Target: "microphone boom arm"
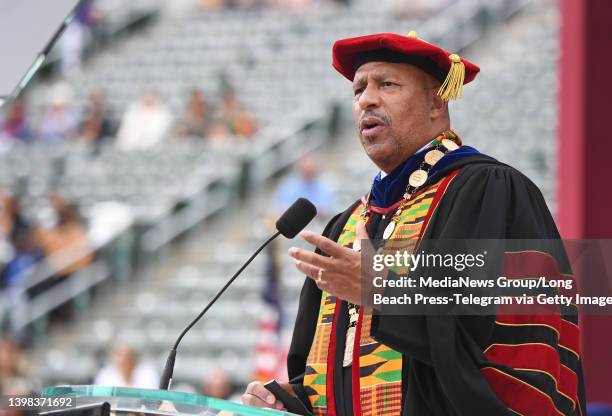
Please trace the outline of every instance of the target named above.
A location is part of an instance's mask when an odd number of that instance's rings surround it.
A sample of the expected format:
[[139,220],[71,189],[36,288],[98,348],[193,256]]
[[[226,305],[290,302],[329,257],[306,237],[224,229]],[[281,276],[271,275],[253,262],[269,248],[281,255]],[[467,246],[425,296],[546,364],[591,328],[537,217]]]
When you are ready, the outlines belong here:
[[186,334],[203,316],[240,274],[265,247],[272,241],[282,233],[278,231],[265,241],[251,256],[231,278],[206,306],[195,319],[192,320],[183,330],[170,351],[160,380],[159,387],[160,390],[168,390],[172,379],[175,360],[178,346]]

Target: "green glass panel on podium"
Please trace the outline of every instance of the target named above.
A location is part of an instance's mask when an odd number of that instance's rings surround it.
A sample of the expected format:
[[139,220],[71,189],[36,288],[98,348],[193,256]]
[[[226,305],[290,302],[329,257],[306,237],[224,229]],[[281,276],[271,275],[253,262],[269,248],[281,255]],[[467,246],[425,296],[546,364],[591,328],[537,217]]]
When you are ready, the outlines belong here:
[[77,406],[106,402],[110,404],[112,413],[116,415],[164,415],[168,416],[183,415],[256,416],[276,416],[290,414],[284,412],[268,409],[253,407],[229,401],[186,392],[135,388],[92,385],[66,386],[48,387],[43,392],[44,397],[74,397]]

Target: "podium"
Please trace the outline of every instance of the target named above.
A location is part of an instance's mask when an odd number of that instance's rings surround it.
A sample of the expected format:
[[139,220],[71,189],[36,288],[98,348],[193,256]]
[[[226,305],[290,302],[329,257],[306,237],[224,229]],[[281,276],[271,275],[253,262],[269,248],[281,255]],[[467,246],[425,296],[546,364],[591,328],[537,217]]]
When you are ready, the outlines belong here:
[[[253,407],[229,401],[196,394],[174,391],[92,385],[76,385],[51,387],[45,388],[41,396],[51,398],[73,398],[70,402],[70,406],[55,408],[46,407],[41,411],[51,415],[71,415],[88,416],[92,415],[105,416],[104,412],[100,413],[103,403],[108,403],[110,407],[110,415],[122,416],[145,415],[164,415],[168,416],[183,415],[196,415],[207,416],[211,415],[228,416],[259,416],[286,415],[290,413],[269,409]],[[103,408],[108,409],[108,404]],[[67,403],[63,399],[61,403]]]

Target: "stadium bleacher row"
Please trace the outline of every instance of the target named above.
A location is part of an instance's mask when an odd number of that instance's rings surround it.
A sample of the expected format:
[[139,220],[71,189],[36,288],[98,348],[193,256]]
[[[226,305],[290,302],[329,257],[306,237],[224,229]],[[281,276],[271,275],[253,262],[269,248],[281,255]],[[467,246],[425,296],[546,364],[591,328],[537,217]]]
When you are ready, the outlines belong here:
[[189,199],[192,195],[203,190],[208,182],[226,174],[228,169],[237,168],[238,161],[220,152],[211,152],[204,144],[190,143],[177,143],[171,146],[131,153],[121,152],[109,147],[94,155],[86,148],[69,144],[61,146],[17,146],[7,153],[0,154],[0,187],[11,189],[18,189],[22,203],[26,209],[26,216],[32,218],[45,207],[47,195],[58,190],[67,198],[78,202],[85,214],[97,203],[107,201],[120,201],[132,207],[138,221],[146,222],[146,218],[155,212],[167,212],[178,201]]

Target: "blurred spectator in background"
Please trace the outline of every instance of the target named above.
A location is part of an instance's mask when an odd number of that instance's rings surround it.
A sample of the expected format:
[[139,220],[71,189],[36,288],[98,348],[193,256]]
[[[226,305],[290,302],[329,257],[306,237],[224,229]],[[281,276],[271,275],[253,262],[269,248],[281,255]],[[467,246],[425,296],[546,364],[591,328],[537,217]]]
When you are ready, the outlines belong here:
[[[10,262],[15,254],[15,242],[21,233],[29,229],[26,221],[21,214],[19,200],[14,196],[10,194],[0,195],[0,267]],[[6,286],[6,281],[3,277],[1,286]]]
[[94,380],[94,384],[99,385],[126,387],[153,388],[157,388],[158,384],[158,376],[151,366],[144,364],[139,364],[135,351],[126,345],[119,345],[114,348],[112,352],[111,363],[100,370]]
[[12,257],[5,266],[1,273],[2,283],[2,288],[6,297],[2,300],[6,303],[7,310],[0,322],[2,328],[16,340],[23,343],[27,342],[29,334],[25,327],[24,319],[28,316],[28,301],[27,286],[35,275],[38,265],[43,258],[43,253],[35,243],[30,228],[19,228],[13,236],[12,247]]
[[51,228],[37,228],[34,235],[37,245],[41,247],[54,273],[53,277],[45,280],[30,290],[32,296],[50,288],[67,277],[81,270],[90,264],[93,258],[89,244],[85,226],[81,222],[75,205],[67,203],[54,194],[50,200],[57,213],[57,223]]
[[224,93],[220,117],[220,118],[226,126],[231,135],[241,137],[251,137],[257,130],[257,123],[255,119],[243,109],[243,107],[233,90],[229,89]]
[[62,73],[67,76],[80,71],[82,62],[84,48],[91,39],[92,35],[91,31],[96,19],[96,15],[94,7],[93,0],[84,0],[77,10],[73,20],[67,27],[62,35],[59,43]]
[[324,181],[319,178],[320,167],[318,161],[314,155],[307,155],[299,160],[296,174],[291,175],[284,179],[279,185],[274,198],[275,211],[281,213],[289,207],[297,198],[302,197],[309,199],[317,208],[318,214],[322,216],[327,216],[335,212],[335,198],[330,186]]
[[169,133],[173,120],[172,114],[160,100],[159,95],[154,92],[147,92],[138,101],[129,107],[123,117],[117,136],[117,145],[120,150],[141,150],[150,148],[159,144],[165,137]]
[[223,0],[197,0],[198,8],[199,6],[202,10],[207,11],[217,10],[223,7]]
[[269,0],[269,5],[273,7],[279,8],[298,9],[304,9],[312,7],[312,0]]
[[29,227],[27,223],[20,211],[20,204],[18,198],[10,194],[0,195],[0,239],[5,239],[10,241],[14,241],[14,236],[20,229]]
[[99,90],[91,93],[89,97],[89,102],[85,113],[80,125],[80,137],[97,148],[102,145],[115,134],[115,129],[113,123],[110,118],[106,103],[106,98],[103,91]]
[[198,89],[194,89],[191,93],[187,105],[187,107],[178,127],[178,132],[179,136],[185,137],[206,138],[211,122],[211,113],[204,92]]
[[281,253],[282,249],[281,240],[273,240],[266,248],[266,256],[265,279],[261,294],[263,307],[259,315],[257,326],[258,338],[255,350],[255,358],[254,379],[262,381],[267,381],[271,379],[281,380],[285,378],[283,370],[285,369],[284,363],[287,349],[282,342],[282,332],[284,320],[283,299],[281,285],[282,287]]
[[34,387],[29,380],[29,366],[24,356],[19,348],[14,342],[7,338],[0,338],[0,394],[27,394],[31,393]]
[[229,9],[246,9],[259,8],[265,4],[265,0],[198,0],[199,7],[205,10],[216,10],[224,8]]
[[34,271],[34,266],[42,260],[43,256],[42,252],[35,242],[31,230],[26,227],[19,227],[13,235],[11,243],[12,243],[14,253],[11,260],[7,263],[2,272],[2,287],[11,287],[22,286],[28,282]]
[[207,142],[211,147],[216,148],[220,148],[227,145],[227,140],[231,135],[231,131],[223,121],[219,119],[214,119],[208,131]]
[[23,98],[18,97],[7,107],[6,116],[0,126],[0,141],[11,140],[19,140],[27,142],[32,138],[32,134],[31,127],[27,119],[26,108]]
[[34,243],[31,230],[21,214],[19,200],[13,196],[8,194],[0,198],[0,289],[5,290],[4,308],[0,308],[0,313],[5,308],[5,315],[0,317],[0,330],[7,328],[14,339],[22,341],[24,334],[20,324],[27,298],[23,288],[29,281],[35,269],[35,265],[42,259],[42,253]]
[[72,92],[69,85],[61,83],[54,86],[51,90],[50,98],[47,109],[39,126],[39,135],[42,142],[50,144],[60,143],[72,139],[76,136],[78,124],[78,120],[71,107],[72,99]]
[[221,368],[215,368],[207,374],[202,384],[202,394],[206,396],[216,398],[228,400],[233,392],[233,388],[231,380],[227,372]]

